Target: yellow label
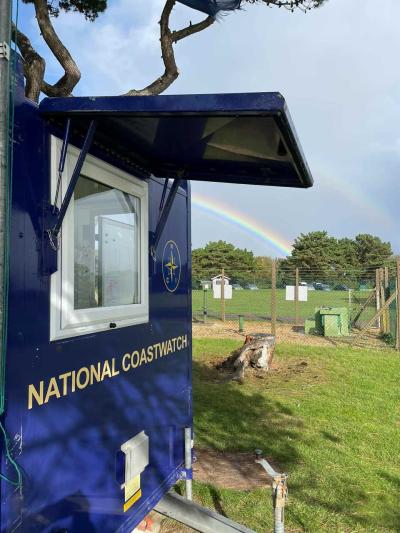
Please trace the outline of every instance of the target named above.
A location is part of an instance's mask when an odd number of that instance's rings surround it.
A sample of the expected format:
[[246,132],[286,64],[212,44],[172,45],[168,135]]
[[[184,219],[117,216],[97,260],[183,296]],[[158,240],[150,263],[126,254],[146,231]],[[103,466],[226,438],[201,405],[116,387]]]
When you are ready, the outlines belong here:
[[124,507],[124,512],[126,512],[130,509],[133,504],[141,498],[142,494],[141,490],[139,489],[129,500],[125,502]]
[[125,491],[125,501],[127,501],[135,494],[140,490],[140,475],[139,475],[125,483],[124,487]]

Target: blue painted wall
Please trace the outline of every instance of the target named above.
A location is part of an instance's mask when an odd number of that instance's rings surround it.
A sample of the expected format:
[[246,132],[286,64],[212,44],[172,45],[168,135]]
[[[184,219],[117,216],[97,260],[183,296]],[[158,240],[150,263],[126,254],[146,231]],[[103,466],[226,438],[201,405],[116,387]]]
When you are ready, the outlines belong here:
[[[41,216],[43,200],[50,201],[49,127],[40,116],[36,106],[26,101],[19,90],[16,100],[8,338],[6,376],[6,408],[4,423],[10,439],[10,448],[23,473],[23,486],[21,492],[2,480],[1,489],[1,531],[52,532],[129,532],[142,519],[171,485],[179,478],[183,461],[183,428],[192,424],[191,399],[191,350],[189,189],[185,181],[177,196],[159,246],[156,263],[149,255],[150,323],[49,343],[50,278],[41,274],[41,257],[42,235]],[[28,386],[95,363],[116,358],[118,368],[124,354],[182,335],[188,335],[188,348],[156,360],[60,398],[51,398],[48,403],[28,410]],[[123,512],[124,495],[117,478],[117,458],[120,445],[144,429],[150,438],[150,463],[141,477],[142,497],[127,513]],[[163,247],[170,238],[178,244],[182,263],[182,274],[178,289],[173,293],[167,291],[163,281],[161,258]],[[155,231],[163,180],[149,178],[149,231]],[[5,460],[3,452],[3,472],[14,478],[16,473]]]

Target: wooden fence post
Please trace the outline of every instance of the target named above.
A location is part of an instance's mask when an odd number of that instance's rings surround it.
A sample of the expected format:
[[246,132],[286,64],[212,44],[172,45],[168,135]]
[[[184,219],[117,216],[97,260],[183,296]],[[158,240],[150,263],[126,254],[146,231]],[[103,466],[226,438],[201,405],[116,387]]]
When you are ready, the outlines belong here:
[[276,326],[277,312],[276,314],[277,309],[276,304],[277,304],[276,299],[276,277],[277,263],[276,259],[272,260],[271,284],[271,333],[276,336]]
[[225,322],[225,272],[223,267],[221,277],[221,321],[224,322]]
[[397,293],[396,304],[396,350],[400,351],[400,258],[397,259],[396,286]]
[[[379,269],[376,269],[376,278],[375,282],[376,286],[375,285],[376,299],[376,310],[378,313],[381,307],[380,298],[380,280]],[[377,320],[377,327],[380,328],[381,326],[381,320],[380,315]]]
[[298,326],[299,324],[299,274],[299,268],[296,268],[295,275],[295,325]]
[[389,269],[390,268],[386,267],[384,269],[384,286],[386,290],[389,286]]
[[398,294],[397,289],[385,302],[384,304],[374,317],[373,317],[362,327],[360,331],[356,334],[350,344],[354,344],[356,340],[360,337],[375,323],[378,316],[384,314],[384,313],[390,306],[393,301],[398,298]]
[[[384,269],[380,267],[379,271],[379,275],[380,303],[380,308],[384,308],[386,300],[385,290]],[[382,313],[381,316],[380,324],[380,328],[381,334],[385,334],[387,329],[386,322],[386,313]]]
[[[385,266],[384,271],[384,283],[385,299],[386,297],[388,292],[387,291],[389,287],[389,268]],[[390,320],[390,310],[388,307],[385,312],[385,333],[390,334],[390,325],[391,327]]]

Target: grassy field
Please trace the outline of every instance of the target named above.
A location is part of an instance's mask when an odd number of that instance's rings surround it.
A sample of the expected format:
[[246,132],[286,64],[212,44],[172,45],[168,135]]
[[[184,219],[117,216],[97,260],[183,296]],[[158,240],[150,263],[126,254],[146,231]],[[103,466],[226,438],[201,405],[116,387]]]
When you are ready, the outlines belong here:
[[[224,356],[238,345],[236,341],[216,339],[202,339],[194,341],[194,381],[195,437],[197,447],[233,451],[252,451],[258,447],[284,471],[289,473],[289,503],[286,513],[287,531],[384,532],[400,532],[400,510],[399,499],[400,479],[399,356],[393,352],[375,352],[362,350],[320,348],[285,345],[278,346],[276,354],[277,369],[262,379],[252,376],[243,385],[219,380],[212,363]],[[195,499],[212,508],[216,497],[227,516],[261,533],[272,529],[272,519],[269,488],[249,491],[223,490],[195,482],[194,487]]]
[[[351,300],[349,302],[349,293],[345,291],[308,291],[308,302],[299,302],[299,311],[302,319],[314,317],[315,308],[320,306],[337,307],[346,307],[351,311],[353,316],[360,307],[360,302],[364,302],[366,298],[370,295],[370,291],[360,291],[352,292]],[[263,318],[270,317],[271,311],[271,289],[261,289],[256,291],[246,290],[233,291],[233,299],[224,301],[227,315],[237,315],[241,314]],[[285,289],[277,289],[277,317],[283,319],[293,319],[295,315],[295,306],[294,302],[285,300]],[[193,316],[201,316],[203,311],[203,291],[199,290],[193,290],[192,295]],[[218,316],[220,312],[220,300],[213,299],[211,290],[207,292],[207,305],[210,316]],[[375,311],[374,307],[368,307],[363,316],[366,319],[373,316]]]

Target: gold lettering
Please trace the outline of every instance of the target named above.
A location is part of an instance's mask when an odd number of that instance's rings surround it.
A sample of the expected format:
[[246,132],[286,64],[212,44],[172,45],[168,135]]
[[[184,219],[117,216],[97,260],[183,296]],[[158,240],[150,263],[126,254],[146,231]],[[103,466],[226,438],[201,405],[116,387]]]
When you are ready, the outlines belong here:
[[127,353],[123,356],[122,363],[122,367],[125,372],[129,370],[130,366],[129,363],[129,359],[131,356],[131,354]]
[[146,364],[147,362],[146,351],[147,350],[143,349],[142,348],[141,353],[139,365]]
[[[139,365],[139,358],[140,356],[138,351],[134,351],[132,354],[131,359],[131,364],[132,368],[137,368]],[[136,361],[134,364],[134,359],[136,356]]]
[[161,357],[167,354],[168,343],[169,342],[165,341],[161,343],[161,347],[160,354]]
[[102,382],[107,375],[110,379],[112,377],[109,362],[108,360],[105,360],[103,368],[102,377],[101,375],[101,380]]
[[188,344],[188,340],[187,335],[183,335],[185,336],[182,336],[182,348],[187,348]]
[[101,375],[100,362],[98,362],[97,365],[92,364],[90,367],[90,385],[93,385],[94,381],[99,382],[101,379]]
[[59,376],[59,379],[60,381],[61,379],[63,388],[62,389],[62,395],[65,396],[67,395],[68,391],[68,377],[72,376],[71,375],[71,372],[67,372]]
[[30,384],[28,390],[28,409],[32,409],[33,405],[33,399],[35,399],[38,405],[42,405],[43,403],[44,386],[44,382],[40,380],[39,387],[39,392],[38,392],[33,384]]
[[124,354],[121,361],[121,359],[114,358],[93,364],[88,367],[83,367],[76,371],[65,372],[57,377],[50,378],[45,392],[45,381],[41,381],[37,387],[31,383],[28,387],[28,409],[32,409],[34,405],[42,405],[46,403],[53,397],[59,398],[74,392],[77,388],[82,390],[88,386],[103,380],[107,377],[111,378],[119,375],[121,368],[125,372],[151,362],[167,355],[188,347],[188,335],[181,335],[155,344],[154,344],[133,352]]
[[153,361],[153,346],[149,346],[147,349],[147,362],[149,362],[149,363]]
[[[88,368],[84,367],[83,367],[78,371],[77,376],[77,385],[79,389],[83,389],[86,388],[89,383],[90,379],[90,373]],[[85,380],[81,383],[81,377],[84,372],[85,376]]]
[[155,350],[155,359],[158,359],[160,344],[158,343],[156,344],[153,345],[153,346]]
[[116,370],[115,365],[115,358],[112,358],[112,377],[114,377],[118,375],[119,375],[120,371],[118,370]]
[[52,377],[50,380],[45,399],[43,403],[47,403],[52,396],[56,396],[57,400],[58,399],[60,398],[60,394],[56,378]]

